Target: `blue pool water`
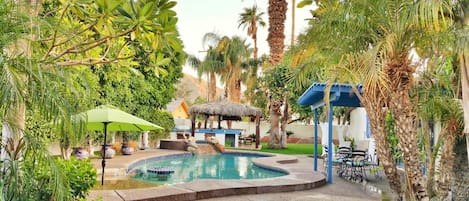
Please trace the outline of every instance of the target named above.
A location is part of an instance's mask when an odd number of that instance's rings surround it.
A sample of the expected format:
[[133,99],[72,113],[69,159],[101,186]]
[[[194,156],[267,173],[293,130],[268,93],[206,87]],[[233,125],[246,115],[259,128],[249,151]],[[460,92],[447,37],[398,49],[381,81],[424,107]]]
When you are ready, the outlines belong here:
[[[182,155],[175,157],[171,157],[159,158],[155,160],[148,160],[131,166],[130,172],[134,172],[134,176],[132,178],[137,180],[160,184],[173,184],[189,182],[195,179],[254,179],[278,177],[286,175],[286,173],[271,170],[259,167],[252,163],[252,159],[266,156],[254,154],[249,154],[231,153],[229,154],[203,155],[191,156],[193,155]],[[175,171],[170,175],[148,173],[146,169],[151,169],[156,167],[161,168],[169,168]]]

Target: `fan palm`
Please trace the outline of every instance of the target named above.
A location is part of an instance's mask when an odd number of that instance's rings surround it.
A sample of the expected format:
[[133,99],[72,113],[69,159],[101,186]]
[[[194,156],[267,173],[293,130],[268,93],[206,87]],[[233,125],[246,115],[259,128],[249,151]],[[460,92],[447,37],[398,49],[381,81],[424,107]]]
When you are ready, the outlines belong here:
[[265,27],[266,24],[262,17],[264,14],[264,12],[261,12],[255,4],[253,7],[249,8],[244,8],[244,12],[240,14],[240,19],[239,17],[238,24],[239,22],[238,28],[242,26],[245,28],[247,27],[247,34],[253,39],[254,45],[253,55],[254,59],[257,59],[258,55],[257,56],[258,51],[257,44],[257,32],[258,26],[263,27]]
[[207,49],[207,54],[204,60],[202,61],[196,57],[192,55],[189,55],[188,60],[189,65],[190,65],[194,68],[195,68],[198,74],[199,78],[201,77],[203,73],[207,73],[209,75],[208,80],[208,101],[212,101],[216,100],[216,91],[217,87],[216,85],[217,81],[216,78],[216,74],[221,72],[223,67],[223,60],[222,55],[218,54],[213,47],[210,46],[208,50]]
[[228,99],[233,102],[240,102],[241,96],[241,83],[242,67],[243,63],[247,62],[251,51],[246,43],[245,39],[235,36],[231,38],[225,36],[221,37],[213,33],[209,33],[204,36],[204,41],[212,42],[216,45],[215,50],[218,54],[223,55],[223,63],[225,66],[221,73],[221,80],[224,81],[228,96]]

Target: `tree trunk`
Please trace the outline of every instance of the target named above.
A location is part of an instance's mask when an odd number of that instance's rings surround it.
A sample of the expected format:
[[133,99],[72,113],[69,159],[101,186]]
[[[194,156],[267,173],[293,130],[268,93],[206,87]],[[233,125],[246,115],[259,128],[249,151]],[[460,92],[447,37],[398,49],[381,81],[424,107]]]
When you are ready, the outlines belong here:
[[24,102],[22,103],[18,103],[18,106],[14,107],[9,110],[7,115],[9,119],[3,123],[2,134],[2,144],[6,146],[2,148],[2,160],[6,158],[13,159],[6,153],[5,153],[3,149],[7,149],[10,154],[15,153],[20,156],[21,154],[20,140],[22,140],[25,128],[26,110],[26,106]]
[[465,150],[466,144],[466,140],[463,138],[459,138],[456,142],[454,150],[455,154],[454,171],[455,176],[453,190],[453,199],[456,200],[466,200],[469,196],[469,180],[467,179],[460,179],[463,178],[469,178],[469,169],[468,162],[466,159],[468,153],[466,149]]
[[270,136],[268,146],[268,148],[275,149],[280,149],[281,147],[280,139],[279,134],[279,123],[281,112],[281,103],[278,101],[271,101],[269,109],[270,113],[270,124],[271,122],[270,131]]
[[61,146],[61,154],[63,159],[66,160],[70,160],[73,150],[72,149],[70,146],[65,147]]
[[232,72],[232,73],[231,77],[227,80],[228,90],[228,100],[229,100],[235,103],[240,103],[241,97],[241,83],[240,76],[241,72],[236,70],[233,70],[237,72]]
[[409,90],[412,85],[412,81],[414,70],[410,65],[407,53],[404,53],[392,59],[385,66],[386,74],[390,83],[390,108],[394,117],[397,135],[399,142],[398,147],[402,153],[402,157],[405,165],[405,171],[409,179],[413,192],[410,192],[415,196],[417,200],[429,200],[427,193],[423,175],[421,169],[421,165],[420,156],[417,144],[416,119],[416,115],[413,110]]
[[[8,111],[6,116],[10,122],[7,123],[3,122],[4,129],[2,129],[2,144],[12,139],[12,147],[6,147],[9,149],[16,152],[20,156],[22,155],[19,149],[20,141],[23,141],[23,133],[25,129],[26,117],[26,93],[23,93],[23,100],[18,100],[17,105],[13,105]],[[6,48],[2,48],[6,54],[10,54],[10,56],[15,57],[23,55],[29,58],[31,57],[31,47],[29,41],[24,39],[20,39]],[[31,7],[19,7],[22,9],[29,9],[24,11],[29,13],[33,16],[37,16],[40,10],[41,0],[31,0],[29,1],[21,1],[15,2],[19,4],[25,3],[25,5],[29,5]],[[27,76],[23,73],[19,73],[18,78],[19,83],[23,85],[27,85],[28,81]],[[3,160],[4,153],[2,153],[0,157]],[[34,38],[33,35],[30,35],[31,38]]]
[[457,120],[447,121],[444,131],[444,136],[445,140],[441,156],[439,168],[439,178],[437,184],[437,188],[439,195],[440,200],[451,200],[451,196],[449,192],[451,191],[451,183],[454,177],[453,171],[454,161],[454,147],[456,140],[456,133],[458,129],[457,124],[458,124]]
[[[464,129],[463,131],[466,137],[466,147],[468,154],[469,152],[469,54],[464,52],[459,55],[460,65],[461,80],[462,96],[462,105],[464,117]],[[469,153],[467,156],[469,162]]]
[[432,152],[433,143],[432,145],[431,140],[431,132],[429,128],[429,122],[425,120],[421,120],[421,128],[425,143],[425,155],[426,161],[427,175],[426,173],[427,180],[427,184],[426,182],[427,188],[427,192],[430,198],[435,196],[434,185],[434,160]]
[[384,100],[379,100],[378,93],[374,94],[366,94],[367,90],[363,89],[364,96],[364,100],[361,102],[367,111],[368,116],[370,123],[371,130],[376,143],[379,162],[383,167],[385,175],[388,179],[391,189],[398,195],[399,199],[403,197],[403,190],[401,186],[401,181],[400,176],[398,173],[394,157],[391,151],[390,145],[387,139],[386,128],[385,130],[387,110],[383,108],[384,104]]
[[295,14],[296,4],[296,0],[292,0],[292,22],[291,35],[290,48],[294,46],[295,36]]
[[284,43],[285,36],[284,32],[287,8],[288,5],[286,0],[269,0],[268,12],[269,18],[269,23],[268,36],[267,40],[269,45],[270,51],[270,55],[269,62],[274,65],[279,63],[283,59]]
[[208,92],[209,94],[208,99],[209,97],[208,101],[215,101],[217,99],[216,96],[216,76],[214,72],[210,72],[209,77],[209,92]]
[[286,95],[284,96],[283,107],[282,115],[281,128],[281,147],[283,148],[287,148],[287,132],[286,128],[288,124],[289,116],[289,109],[287,101],[288,99],[288,95]]
[[257,30],[255,33],[253,33],[252,37],[254,45],[253,54],[253,58],[256,59],[258,58],[258,54],[257,39],[257,32],[256,34]]

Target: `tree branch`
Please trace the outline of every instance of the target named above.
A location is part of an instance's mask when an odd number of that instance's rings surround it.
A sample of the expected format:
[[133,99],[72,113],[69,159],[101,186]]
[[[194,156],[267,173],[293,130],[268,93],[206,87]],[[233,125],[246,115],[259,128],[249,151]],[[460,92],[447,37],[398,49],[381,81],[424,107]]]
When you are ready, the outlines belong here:
[[[52,40],[52,44],[51,46],[43,57],[43,61],[52,51],[56,46],[55,45],[55,43],[57,38],[57,34],[58,30],[56,29],[55,28]],[[65,8],[64,9],[63,13],[61,14],[59,22],[60,20],[61,22],[63,18],[70,5],[71,4],[67,4]]]
[[[108,40],[120,37],[128,34],[135,30],[135,26],[130,29],[126,31],[119,34],[104,37],[95,41],[87,42],[80,43],[68,48],[60,53],[52,59],[50,60],[56,60],[67,54],[74,53],[81,53],[85,52],[102,44]],[[86,46],[89,45],[88,47],[84,47],[83,49],[77,49],[80,48],[82,46]]]
[[62,62],[58,62],[57,65],[63,66],[67,66],[86,65],[90,65],[103,64],[112,63],[117,61],[129,59],[134,57],[137,55],[130,55],[132,56],[122,57],[118,57],[113,59],[103,58],[94,58],[78,60],[71,60]]

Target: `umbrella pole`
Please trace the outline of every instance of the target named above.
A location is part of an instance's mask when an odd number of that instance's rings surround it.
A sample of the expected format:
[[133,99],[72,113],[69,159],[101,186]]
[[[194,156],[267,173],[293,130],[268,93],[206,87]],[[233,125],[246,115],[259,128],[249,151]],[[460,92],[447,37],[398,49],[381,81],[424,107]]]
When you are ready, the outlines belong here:
[[104,126],[104,144],[102,146],[103,153],[102,156],[102,180],[101,184],[103,187],[104,183],[104,178],[105,164],[106,148],[106,142],[107,130],[107,126],[109,122],[103,122]]

